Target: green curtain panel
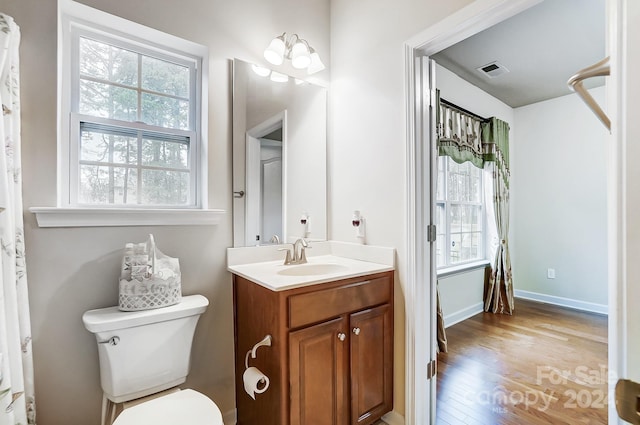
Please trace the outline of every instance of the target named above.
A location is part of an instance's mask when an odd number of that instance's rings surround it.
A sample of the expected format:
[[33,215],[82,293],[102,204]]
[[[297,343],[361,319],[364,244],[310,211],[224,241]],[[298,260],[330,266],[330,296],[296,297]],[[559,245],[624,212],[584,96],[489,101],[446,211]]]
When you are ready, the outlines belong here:
[[485,149],[485,159],[492,168],[493,182],[493,198],[496,226],[500,243],[497,249],[490,276],[484,302],[484,308],[486,312],[512,314],[514,309],[513,280],[508,244],[509,222],[509,125],[505,122],[493,117],[489,122],[483,124],[483,145]]
[[493,162],[497,164],[500,175],[508,190],[509,186],[509,132],[510,128],[508,123],[493,117],[487,122],[482,123],[482,132],[481,130],[482,139],[483,159],[487,162]]

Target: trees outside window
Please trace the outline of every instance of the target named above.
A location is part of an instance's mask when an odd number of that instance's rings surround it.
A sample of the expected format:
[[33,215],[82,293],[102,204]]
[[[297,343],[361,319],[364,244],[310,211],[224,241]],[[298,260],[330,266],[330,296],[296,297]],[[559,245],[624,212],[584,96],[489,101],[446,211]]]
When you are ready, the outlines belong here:
[[441,155],[438,160],[438,174],[436,200],[436,227],[437,231],[436,246],[437,268],[459,265],[484,259],[484,248],[485,228],[482,176],[482,170],[469,162],[458,164],[449,157]]
[[71,31],[71,69],[69,121],[69,204],[81,206],[162,207],[198,207],[198,179],[200,158],[199,109],[197,93],[199,74],[199,59],[176,53],[172,50],[163,51],[154,45],[145,46],[138,41],[130,41],[81,28]]

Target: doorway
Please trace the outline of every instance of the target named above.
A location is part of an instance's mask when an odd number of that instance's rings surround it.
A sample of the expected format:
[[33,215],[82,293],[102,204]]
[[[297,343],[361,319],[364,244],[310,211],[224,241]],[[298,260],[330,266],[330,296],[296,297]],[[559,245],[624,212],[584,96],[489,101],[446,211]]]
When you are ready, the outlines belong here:
[[246,214],[245,227],[246,246],[270,244],[277,244],[285,240],[283,211],[284,199],[283,160],[284,155],[286,131],[286,110],[264,121],[246,132]]
[[[407,96],[409,113],[408,119],[409,159],[410,169],[408,175],[409,203],[412,207],[409,219],[409,234],[429,234],[426,230],[429,226],[431,214],[431,206],[422,189],[430,185],[429,176],[421,174],[420,170],[429,170],[428,164],[433,164],[428,148],[423,150],[421,146],[428,146],[428,138],[433,128],[429,119],[423,118],[428,116],[430,96],[423,96],[423,93],[429,93],[428,84],[431,70],[421,58],[428,57],[474,34],[511,17],[539,3],[535,0],[511,2],[506,6],[497,1],[474,1],[474,3],[415,37],[407,42],[406,67],[409,76]],[[435,335],[435,313],[421,324],[418,312],[421,306],[431,306],[431,312],[436,313],[432,302],[435,298],[435,272],[417,261],[409,267],[407,293],[408,313],[408,322],[409,339],[414,335]],[[413,346],[409,343],[408,350],[410,351],[407,364],[407,393],[424,394],[418,391],[428,387],[431,398],[435,392],[433,379],[426,384],[419,382],[421,373],[425,371],[424,358],[435,359],[435,350],[434,337],[427,341],[417,337]],[[435,407],[420,407],[420,401],[407,397],[407,423],[435,423]],[[422,241],[418,238],[409,241],[409,257],[414,258],[430,258],[432,253],[432,244],[429,240]],[[432,281],[430,288],[420,288],[420,281]],[[617,320],[612,316],[613,327]]]

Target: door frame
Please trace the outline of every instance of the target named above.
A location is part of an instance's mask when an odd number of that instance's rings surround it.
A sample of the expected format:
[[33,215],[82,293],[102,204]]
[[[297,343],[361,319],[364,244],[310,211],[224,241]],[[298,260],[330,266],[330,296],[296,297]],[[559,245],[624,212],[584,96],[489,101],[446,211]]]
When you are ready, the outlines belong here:
[[[430,146],[429,122],[421,117],[425,94],[416,94],[425,83],[421,65],[421,60],[517,14],[544,0],[477,0],[424,30],[404,43],[404,61],[406,116],[407,240],[407,270],[405,282],[406,335],[405,372],[405,425],[435,423],[436,402],[435,397],[435,377],[429,384],[426,379],[427,363],[435,358],[432,348],[436,342],[435,325],[436,309],[431,294],[435,292],[436,279],[420,259],[431,249],[426,233],[427,223],[423,223],[431,193],[422,189],[433,185],[423,173],[429,161],[422,146]],[[622,164],[625,150],[624,119],[624,63],[621,48],[623,44],[622,35],[626,0],[607,0],[607,40],[612,69],[611,76],[607,81],[607,94],[612,130],[609,146],[608,187],[608,263],[609,371],[615,371],[618,376],[626,376],[626,335],[624,331],[626,315],[624,299],[626,284],[624,253],[625,232],[622,188],[625,180]],[[614,403],[609,403],[609,424],[621,423],[617,417]],[[609,379],[609,394],[613,393],[616,381]],[[423,282],[429,282],[428,288]],[[426,396],[430,402],[424,402]]]
[[[270,117],[245,132],[245,215],[244,232],[245,246],[251,246],[257,244],[251,237],[262,230],[259,221],[260,214],[255,213],[260,209],[261,192],[260,187],[260,139],[280,127],[282,128],[282,212],[282,242],[286,242],[287,233],[286,228],[286,180],[287,130],[287,110],[285,109]],[[263,240],[258,244],[264,244]],[[251,220],[252,216],[256,220]]]

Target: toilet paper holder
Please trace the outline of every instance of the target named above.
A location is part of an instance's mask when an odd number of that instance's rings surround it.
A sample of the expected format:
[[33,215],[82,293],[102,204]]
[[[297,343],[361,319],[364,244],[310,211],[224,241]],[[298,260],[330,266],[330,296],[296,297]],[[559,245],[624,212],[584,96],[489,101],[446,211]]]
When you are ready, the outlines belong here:
[[268,334],[259,342],[254,345],[252,349],[247,352],[245,358],[245,369],[249,368],[249,367],[248,363],[249,359],[250,354],[252,359],[257,357],[257,349],[262,346],[271,346],[272,344],[272,339],[271,335]]

